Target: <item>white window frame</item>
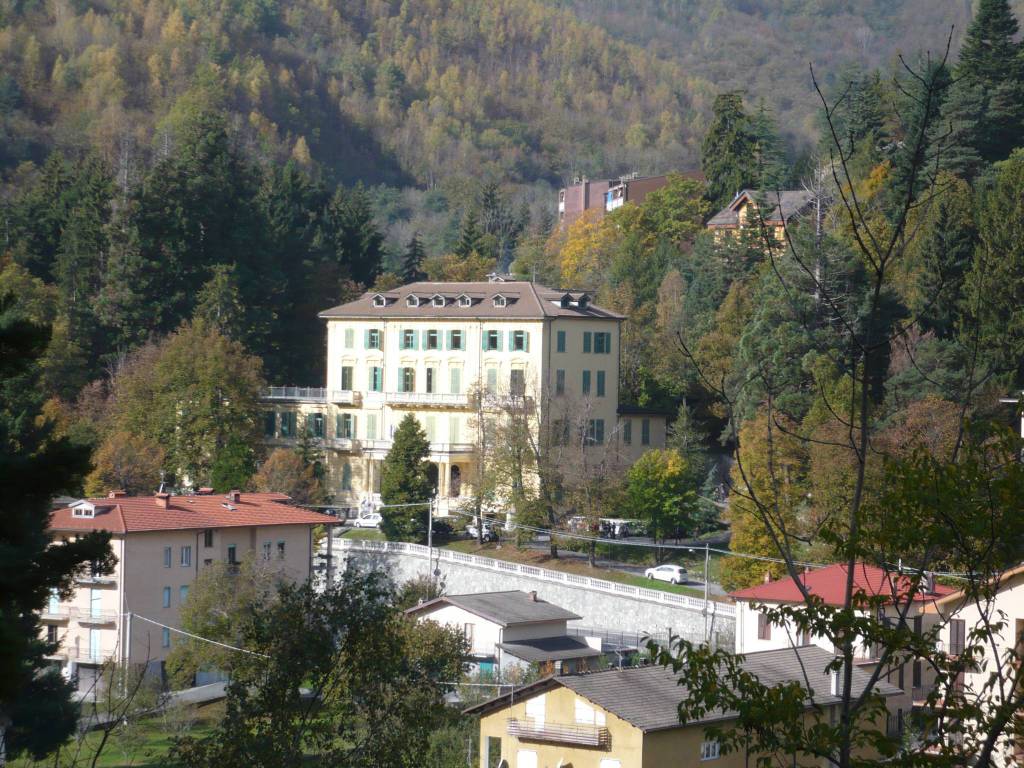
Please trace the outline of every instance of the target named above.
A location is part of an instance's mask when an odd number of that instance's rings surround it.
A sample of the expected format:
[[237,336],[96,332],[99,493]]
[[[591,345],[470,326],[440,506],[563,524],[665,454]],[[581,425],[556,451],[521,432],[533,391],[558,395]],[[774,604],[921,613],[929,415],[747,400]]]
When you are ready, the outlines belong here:
[[701,743],[701,761],[708,761],[718,759],[721,755],[719,742],[717,740],[713,741],[705,741]]

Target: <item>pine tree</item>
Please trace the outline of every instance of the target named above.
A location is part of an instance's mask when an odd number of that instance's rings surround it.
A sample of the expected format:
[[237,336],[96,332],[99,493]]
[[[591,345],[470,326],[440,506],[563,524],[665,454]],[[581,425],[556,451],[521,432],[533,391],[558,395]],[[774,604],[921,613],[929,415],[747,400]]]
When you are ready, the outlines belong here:
[[382,270],[383,246],[383,237],[375,222],[370,198],[361,183],[346,191],[339,190],[330,205],[334,224],[334,241],[337,254],[347,267],[351,279],[365,286],[371,285]]
[[404,285],[422,280],[425,276],[421,269],[421,265],[426,255],[418,233],[414,233],[407,245],[402,257],[400,269],[400,277]]
[[381,472],[381,500],[386,505],[418,504],[416,506],[384,508],[381,530],[389,540],[422,540],[426,534],[428,515],[428,506],[420,503],[429,501],[435,495],[435,489],[429,478],[428,469],[429,442],[425,432],[413,414],[408,414],[400,422],[393,436],[392,445],[382,465]]
[[757,172],[757,186],[759,190],[771,191],[783,189],[787,185],[789,170],[785,148],[774,120],[762,99],[757,111],[751,119],[751,131],[755,139],[754,156]]
[[702,169],[707,181],[707,193],[710,200],[719,207],[726,206],[741,189],[756,185],[758,181],[754,158],[757,139],[754,133],[749,115],[744,110],[741,93],[737,92],[718,94],[714,103],[712,120],[702,144]]
[[483,256],[489,255],[484,253],[485,247],[484,233],[480,227],[478,214],[476,210],[471,208],[463,217],[456,246],[453,252],[464,259],[474,253]]

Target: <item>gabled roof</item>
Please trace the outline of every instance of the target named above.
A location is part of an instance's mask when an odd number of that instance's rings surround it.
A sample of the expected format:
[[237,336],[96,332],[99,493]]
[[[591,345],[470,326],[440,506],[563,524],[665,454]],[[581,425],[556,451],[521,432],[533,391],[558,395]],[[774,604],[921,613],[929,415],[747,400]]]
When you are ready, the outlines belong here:
[[[868,597],[881,596],[890,599],[904,599],[910,590],[911,580],[907,576],[891,573],[873,565],[858,563],[854,569],[853,580],[855,591],[863,591]],[[801,582],[810,592],[823,600],[827,605],[843,606],[846,591],[848,568],[846,564],[838,563],[800,575]],[[736,601],[794,603],[803,601],[803,595],[791,576],[729,593]],[[951,593],[954,588],[936,584],[930,592],[925,592],[923,583],[914,597],[914,602],[930,602]]]
[[560,621],[579,620],[580,616],[539,598],[535,598],[535,593],[514,590],[508,591],[442,596],[413,607],[405,612],[410,615],[419,615],[445,605],[456,606],[503,627],[517,625]]
[[[514,701],[518,702],[560,686],[570,689],[593,704],[646,732],[686,727],[679,721],[677,706],[689,696],[686,687],[678,684],[679,678],[669,667],[647,666],[610,670],[586,674],[545,678],[529,686],[514,690]],[[813,701],[808,701],[807,705],[827,706],[841,702],[841,695],[832,693],[832,674],[825,669],[836,659],[833,654],[814,645],[747,654],[742,663],[743,668],[768,686],[796,681],[813,691]],[[485,714],[508,707],[513,699],[506,694],[466,709],[467,714]],[[737,713],[717,710],[699,719],[688,721],[685,725],[733,719]],[[869,675],[855,667],[852,671],[852,687],[854,695],[861,693],[868,682]],[[900,695],[901,690],[885,682],[878,682],[874,690],[882,696]]]
[[739,226],[739,210],[743,204],[755,201],[757,197],[761,196],[770,208],[762,213],[765,223],[780,224],[788,221],[808,208],[812,199],[810,193],[805,190],[758,191],[745,188],[739,192],[728,206],[717,213],[708,221],[707,226],[710,228]]
[[[550,317],[624,320],[625,316],[587,302],[581,307],[577,302],[580,296],[589,296],[581,291],[554,290],[528,281],[482,282],[420,282],[407,285],[381,293],[369,290],[356,300],[322,311],[318,316],[323,319],[348,318],[459,319],[542,319]],[[448,299],[443,307],[434,306],[428,299],[435,295],[440,295]],[[462,295],[466,295],[474,299],[470,307],[461,307],[456,299]],[[378,307],[373,305],[373,298],[379,295],[386,296],[386,306]],[[499,295],[507,298],[507,306],[494,306],[494,297]],[[423,299],[418,306],[407,306],[407,300],[410,295]],[[567,293],[574,299],[568,306],[562,306],[560,299]]]
[[146,531],[183,530],[252,526],[309,525],[334,524],[334,518],[283,503],[289,499],[286,495],[273,493],[242,493],[237,501],[229,501],[222,495],[169,496],[167,509],[160,506],[154,496],[103,498],[85,499],[96,509],[93,517],[75,517],[70,506],[52,512],[49,528],[53,531],[85,531],[102,530],[120,534]]
[[[951,591],[924,609],[925,613],[951,614],[960,609],[967,600],[963,589],[951,590]],[[1024,574],[1024,564],[1019,564],[1004,571],[991,580],[997,594],[1014,588],[1019,585]]]
[[516,657],[529,662],[539,662],[587,658],[593,658],[602,655],[602,651],[591,647],[585,642],[575,637],[567,636],[555,636],[543,638],[501,642],[497,644],[499,648]]

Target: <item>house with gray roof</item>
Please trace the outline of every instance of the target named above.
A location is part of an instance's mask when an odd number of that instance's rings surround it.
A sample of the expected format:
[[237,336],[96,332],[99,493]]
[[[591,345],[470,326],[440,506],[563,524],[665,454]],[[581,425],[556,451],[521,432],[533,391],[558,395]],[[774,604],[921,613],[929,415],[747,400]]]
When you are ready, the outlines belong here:
[[784,238],[785,228],[813,209],[815,202],[812,193],[806,190],[770,190],[760,191],[749,189],[742,189],[728,205],[709,219],[705,228],[715,233],[716,239],[752,226],[757,227],[763,221],[765,228],[780,241]]

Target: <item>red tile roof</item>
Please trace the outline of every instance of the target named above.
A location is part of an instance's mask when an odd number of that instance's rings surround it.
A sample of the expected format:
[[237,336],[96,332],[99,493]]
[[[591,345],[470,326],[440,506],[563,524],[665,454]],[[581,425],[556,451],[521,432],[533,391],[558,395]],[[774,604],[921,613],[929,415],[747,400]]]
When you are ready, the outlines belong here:
[[56,531],[81,531],[104,530],[114,533],[124,533],[167,530],[184,530],[249,526],[298,525],[331,524],[335,518],[283,503],[290,497],[275,493],[242,493],[236,503],[221,495],[170,496],[167,509],[161,507],[154,496],[85,499],[96,507],[95,517],[74,517],[70,506],[53,511],[50,521],[50,529]]
[[[910,581],[908,577],[890,573],[870,564],[858,563],[854,570],[854,591],[862,591],[869,597],[879,595],[890,598],[905,596],[910,589]],[[835,564],[800,575],[801,581],[811,593],[819,597],[827,604],[834,606],[843,606],[846,589],[848,568],[846,564]],[[792,578],[785,578],[730,593],[733,599],[764,602],[802,602],[803,596]],[[915,603],[936,600],[953,592],[953,587],[936,584],[931,592],[923,592],[923,585],[914,596]]]

